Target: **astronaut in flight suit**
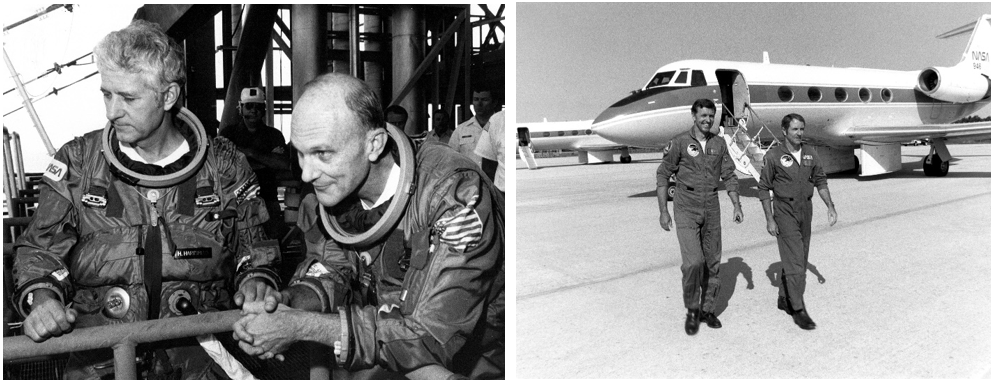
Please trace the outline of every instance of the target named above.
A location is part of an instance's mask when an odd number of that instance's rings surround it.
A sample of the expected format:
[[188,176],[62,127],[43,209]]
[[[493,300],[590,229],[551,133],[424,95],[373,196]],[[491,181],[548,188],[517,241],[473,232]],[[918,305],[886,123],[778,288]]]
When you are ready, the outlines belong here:
[[277,355],[294,342],[309,341],[334,346],[334,356],[322,359],[352,373],[355,379],[376,378],[442,379],[459,375],[471,378],[504,378],[504,286],[503,209],[494,187],[476,164],[443,144],[429,141],[414,149],[403,132],[385,122],[377,96],[366,83],[347,75],[327,73],[308,83],[293,113],[292,140],[298,149],[303,181],[313,184],[316,197],[305,197],[300,209],[300,228],[305,231],[306,258],[301,262],[277,310],[245,307],[246,315],[234,327],[235,336],[246,353],[266,359]]
[[[177,302],[184,297],[194,309],[203,312],[229,309],[235,305],[277,295],[278,242],[265,241],[261,224],[268,218],[262,200],[256,196],[259,185],[246,160],[226,138],[209,139],[197,117],[176,103],[186,78],[180,47],[155,24],[139,20],[106,36],[94,49],[109,124],[102,130],[92,131],[65,144],[49,163],[41,183],[38,210],[24,233],[15,241],[14,280],[16,289],[12,296],[15,308],[24,318],[24,334],[38,343],[76,328],[110,325],[178,316]],[[193,338],[138,347],[140,376],[151,378],[223,378],[223,373]],[[71,353],[64,374],[69,379],[110,377],[115,371],[110,349]]]
[[719,200],[717,192],[719,178],[723,179],[727,193],[734,205],[734,221],[742,223],[743,215],[737,190],[738,186],[734,165],[725,142],[711,131],[715,112],[715,104],[709,99],[695,100],[691,110],[694,123],[692,129],[676,136],[669,145],[668,151],[657,170],[657,194],[660,212],[660,224],[664,230],[669,231],[671,218],[667,210],[668,180],[672,174],[677,174],[678,181],[674,199],[674,212],[682,258],[684,302],[688,311],[685,326],[686,333],[690,335],[697,333],[700,319],[712,328],[720,328],[721,324],[714,313],[719,284],[719,264],[721,260],[721,233]]
[[805,125],[804,118],[797,114],[789,114],[782,119],[782,126],[785,137],[785,144],[773,147],[766,153],[758,190],[767,222],[767,230],[772,236],[776,236],[783,269],[782,287],[779,291],[778,308],[792,315],[794,322],[803,329],[812,330],[816,325],[808,315],[803,298],[806,282],[806,273],[811,236],[812,202],[813,186],[817,188],[820,196],[827,206],[830,226],[836,223],[837,214],[831,198],[822,164],[816,152],[810,149],[803,149],[802,141]]

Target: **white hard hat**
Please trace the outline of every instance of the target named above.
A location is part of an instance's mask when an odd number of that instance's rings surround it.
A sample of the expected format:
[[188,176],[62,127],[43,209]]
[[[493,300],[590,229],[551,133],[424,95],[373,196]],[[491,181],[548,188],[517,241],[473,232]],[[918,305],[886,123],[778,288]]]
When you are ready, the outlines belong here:
[[264,90],[260,87],[247,87],[242,90],[240,98],[241,103],[265,103],[265,95]]

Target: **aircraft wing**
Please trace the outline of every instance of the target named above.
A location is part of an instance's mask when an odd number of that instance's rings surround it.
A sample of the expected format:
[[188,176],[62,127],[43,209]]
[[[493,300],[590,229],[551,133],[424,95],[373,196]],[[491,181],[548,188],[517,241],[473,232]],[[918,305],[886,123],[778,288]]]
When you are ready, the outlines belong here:
[[871,126],[853,127],[847,130],[844,135],[863,142],[892,143],[906,142],[912,140],[942,138],[951,139],[968,138],[991,137],[991,122],[977,122],[975,123],[949,124],[937,124],[906,126]]
[[597,151],[605,151],[621,149],[629,146],[624,145],[616,144],[590,143],[592,144],[579,144],[575,145],[575,149],[578,150],[594,152]]

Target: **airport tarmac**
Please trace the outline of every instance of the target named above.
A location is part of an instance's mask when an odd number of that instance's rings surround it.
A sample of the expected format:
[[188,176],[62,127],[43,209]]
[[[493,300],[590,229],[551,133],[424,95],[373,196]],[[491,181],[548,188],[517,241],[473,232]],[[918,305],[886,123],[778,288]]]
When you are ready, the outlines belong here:
[[866,179],[850,174],[831,174],[828,184],[840,219],[835,226],[828,226],[825,207],[818,195],[814,197],[814,219],[806,300],[808,311],[819,327],[805,332],[776,307],[777,289],[770,276],[780,266],[776,242],[768,233],[753,178],[741,179],[741,199],[746,221],[733,224],[731,203],[721,189],[723,247],[718,315],[724,326],[717,330],[703,325],[695,336],[685,335],[679,248],[675,232],[665,232],[659,226],[654,174],[661,154],[633,154],[633,163],[579,165],[575,157],[539,159],[540,170],[529,170],[517,159],[517,377],[527,378],[991,378],[991,145],[949,145],[955,159],[946,178],[924,177],[920,162],[930,147],[903,147],[903,170]]

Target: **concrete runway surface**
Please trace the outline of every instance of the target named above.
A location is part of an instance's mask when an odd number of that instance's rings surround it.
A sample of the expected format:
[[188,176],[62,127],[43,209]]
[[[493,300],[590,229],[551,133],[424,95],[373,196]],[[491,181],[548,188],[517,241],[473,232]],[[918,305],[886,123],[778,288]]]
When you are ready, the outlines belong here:
[[634,154],[632,164],[578,165],[576,157],[537,159],[542,169],[530,171],[517,160],[517,377],[528,378],[991,378],[991,145],[949,145],[954,158],[947,178],[924,177],[920,162],[930,147],[904,147],[902,171],[863,179],[851,174],[831,174],[829,184],[840,220],[830,228],[822,200],[814,196],[813,233],[806,300],[808,311],[818,326],[814,331],[803,331],[784,313],[776,309],[777,290],[769,275],[780,267],[775,237],[769,236],[753,178],[741,179],[741,199],[746,220],[739,225],[732,222],[732,207],[724,190],[720,190],[723,247],[718,315],[724,327],[712,330],[703,324],[695,336],[685,335],[679,248],[676,235],[659,227],[654,175],[660,154]]

